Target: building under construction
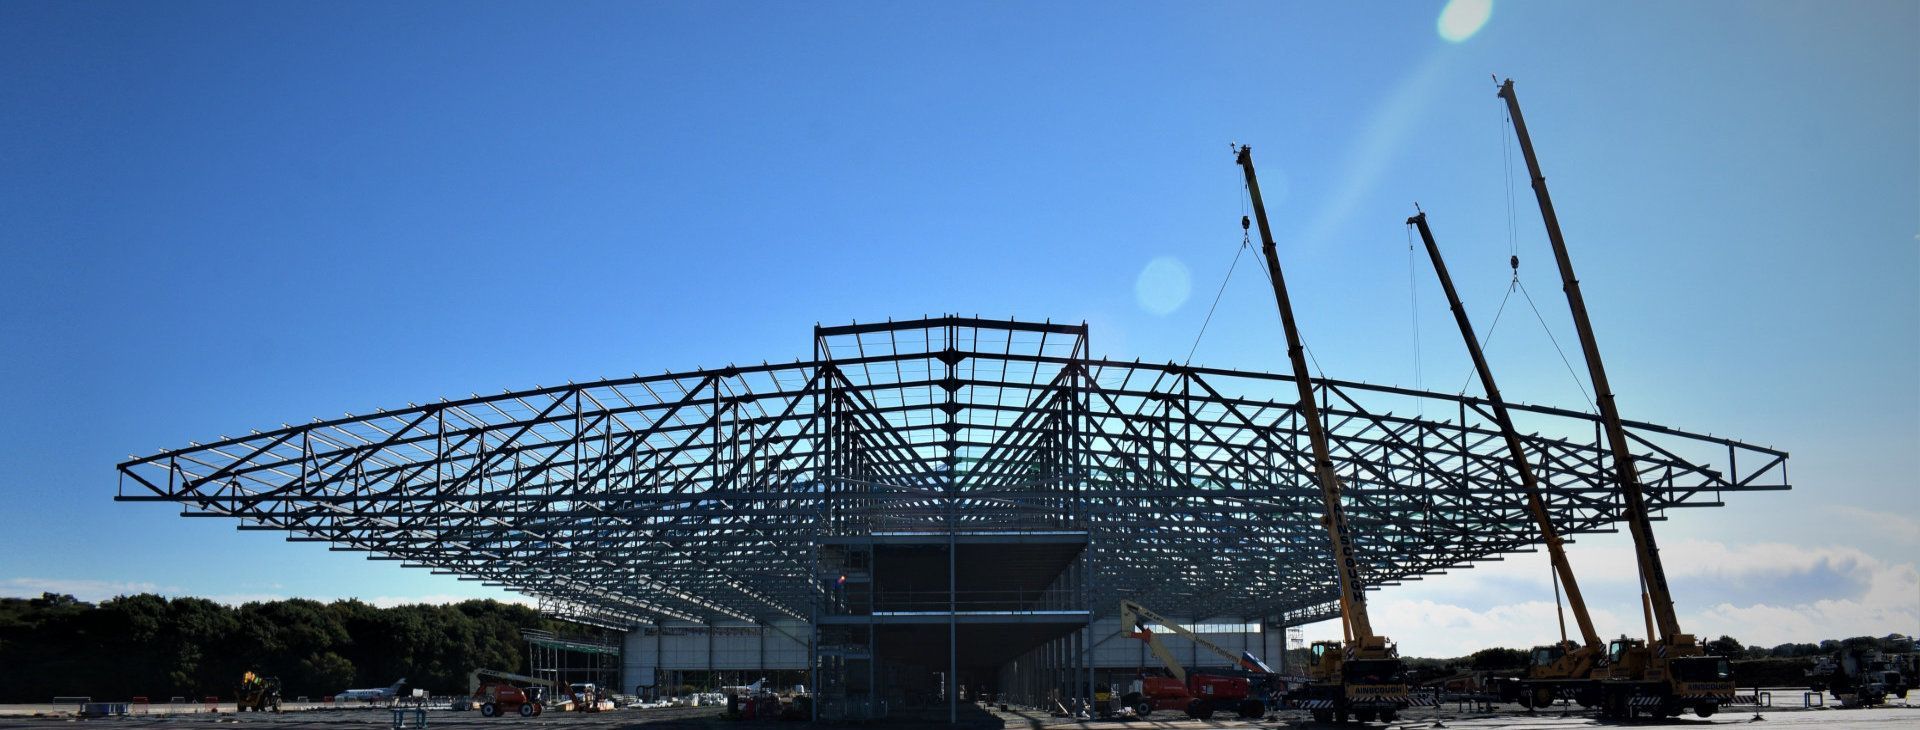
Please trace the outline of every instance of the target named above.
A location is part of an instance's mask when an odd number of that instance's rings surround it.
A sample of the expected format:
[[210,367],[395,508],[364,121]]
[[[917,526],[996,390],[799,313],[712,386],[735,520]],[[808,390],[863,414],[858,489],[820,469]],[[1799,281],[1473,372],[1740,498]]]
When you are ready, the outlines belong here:
[[[629,377],[440,402],[259,432],[154,454],[122,463],[119,500],[178,502],[188,515],[236,517],[240,529],[271,532],[523,592],[558,617],[625,632],[619,659],[622,691],[644,693],[698,673],[806,676],[825,719],[923,711],[942,713],[980,691],[1031,704],[1076,697],[1153,661],[1118,626],[1117,604],[1128,598],[1215,632],[1216,644],[1278,658],[1285,628],[1336,616],[1338,591],[1295,380],[1284,374],[1101,359],[1086,325],[949,317],[816,328],[804,360]],[[1539,541],[1488,400],[1330,379],[1310,381],[1368,586],[1386,586],[1530,548]],[[1599,415],[1559,408],[1510,404],[1554,524],[1564,536],[1612,530],[1624,511]],[[1630,420],[1625,424],[1650,512],[1719,505],[1732,492],[1787,489],[1785,452]],[[1174,638],[1167,642],[1196,666],[1229,663]]]

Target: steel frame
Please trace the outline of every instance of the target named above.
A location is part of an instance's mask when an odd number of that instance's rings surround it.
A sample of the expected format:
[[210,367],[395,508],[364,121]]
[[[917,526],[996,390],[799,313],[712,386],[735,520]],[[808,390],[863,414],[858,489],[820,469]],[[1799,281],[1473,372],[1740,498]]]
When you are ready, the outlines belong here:
[[[179,502],[185,515],[240,518],[240,529],[271,531],[523,592],[557,615],[619,629],[673,620],[708,622],[806,618],[823,582],[813,574],[815,545],[831,536],[946,529],[950,507],[967,531],[1087,530],[1093,606],[1126,597],[1195,616],[1300,621],[1324,616],[1336,593],[1290,377],[1269,373],[1093,358],[1087,326],[950,317],[816,329],[812,359],[566,384],[325,420],[170,450],[122,462],[119,500]],[[1315,382],[1370,586],[1388,585],[1530,548],[1536,541],[1498,429],[1481,398],[1319,378]],[[1645,423],[1627,423],[1653,509],[1720,505],[1725,493],[1788,489],[1784,452]],[[1567,409],[1511,404],[1563,535],[1609,530],[1622,517],[1596,415]]]

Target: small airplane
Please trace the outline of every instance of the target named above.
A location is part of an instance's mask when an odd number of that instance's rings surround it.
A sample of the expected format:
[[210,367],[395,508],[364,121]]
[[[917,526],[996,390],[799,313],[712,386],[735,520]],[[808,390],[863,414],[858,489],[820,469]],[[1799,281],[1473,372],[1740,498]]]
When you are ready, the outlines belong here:
[[359,689],[349,689],[335,694],[336,700],[347,701],[372,701],[393,700],[399,696],[399,691],[406,683],[406,679],[402,678],[387,688]]

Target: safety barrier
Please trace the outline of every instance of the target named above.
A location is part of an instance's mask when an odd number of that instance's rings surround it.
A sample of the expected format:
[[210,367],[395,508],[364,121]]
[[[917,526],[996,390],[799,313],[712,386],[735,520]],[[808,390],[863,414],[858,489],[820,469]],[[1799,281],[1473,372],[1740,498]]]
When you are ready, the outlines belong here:
[[[427,727],[426,714],[424,708],[415,707],[411,708],[396,707],[391,709],[392,717],[392,730],[402,730],[409,727],[417,729],[423,729]],[[407,722],[410,717],[413,721],[411,725]]]
[[135,696],[131,698],[131,706],[132,714],[137,715],[150,715],[150,701],[148,697],[144,696]]

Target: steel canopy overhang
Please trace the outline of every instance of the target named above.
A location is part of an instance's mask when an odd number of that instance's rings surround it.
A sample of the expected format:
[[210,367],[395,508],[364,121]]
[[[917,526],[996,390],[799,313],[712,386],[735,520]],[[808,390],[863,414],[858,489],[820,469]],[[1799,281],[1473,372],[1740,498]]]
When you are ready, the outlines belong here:
[[[1095,607],[1129,597],[1151,605],[1181,606],[1199,619],[1323,615],[1335,591],[1290,378],[1270,373],[1093,358],[1085,325],[940,318],[816,329],[811,360],[613,379],[452,400],[247,434],[123,462],[120,500],[179,502],[186,516],[238,517],[241,529],[265,530],[525,592],[552,613],[605,626],[806,618],[826,579],[812,574],[816,544],[864,539],[910,543],[949,528],[1005,540],[1085,542]],[[1483,399],[1326,379],[1314,381],[1370,585],[1386,585],[1526,548],[1536,541],[1497,428]],[[1725,493],[1788,488],[1783,452],[1645,423],[1627,423],[1653,508],[1719,505]],[[1513,405],[1562,534],[1610,530],[1621,514],[1595,415],[1566,409]]]

